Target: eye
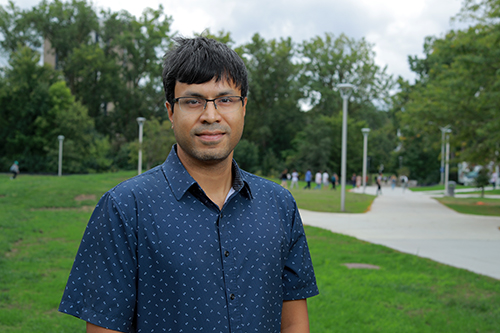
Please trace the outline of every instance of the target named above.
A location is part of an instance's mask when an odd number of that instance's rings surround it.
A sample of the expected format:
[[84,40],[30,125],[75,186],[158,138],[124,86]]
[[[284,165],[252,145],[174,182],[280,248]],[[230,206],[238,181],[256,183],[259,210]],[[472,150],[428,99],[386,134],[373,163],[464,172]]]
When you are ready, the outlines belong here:
[[217,99],[217,104],[226,105],[230,104],[235,103],[236,99],[233,97],[222,97]]
[[201,99],[197,98],[184,98],[180,100],[181,105],[184,106],[193,108],[198,107],[203,105],[203,101]]

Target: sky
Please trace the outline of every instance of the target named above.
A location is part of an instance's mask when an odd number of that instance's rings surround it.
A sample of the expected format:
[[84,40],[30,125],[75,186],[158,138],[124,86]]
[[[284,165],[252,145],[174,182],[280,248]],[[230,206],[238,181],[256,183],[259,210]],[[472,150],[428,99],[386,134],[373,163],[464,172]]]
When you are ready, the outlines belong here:
[[[125,10],[138,17],[147,6],[156,9],[161,2],[165,13],[173,18],[172,30],[186,37],[193,36],[193,32],[200,33],[208,28],[213,33],[223,30],[230,32],[237,45],[249,42],[254,34],[259,33],[265,40],[291,37],[297,43],[319,36],[324,36],[327,31],[337,37],[342,33],[357,40],[364,38],[373,45],[376,64],[382,67],[387,66],[387,71],[395,77],[401,76],[408,80],[413,81],[415,77],[409,68],[408,55],[423,57],[423,45],[426,36],[442,37],[447,31],[464,27],[464,23],[451,23],[450,19],[458,13],[462,4],[462,0],[309,0],[251,0],[247,1],[235,0],[142,0],[138,1],[122,0],[92,0],[93,5],[98,8],[108,8],[114,11]],[[19,8],[27,9],[38,4],[40,0],[13,0]],[[0,5],[6,5],[9,0],[0,0]]]

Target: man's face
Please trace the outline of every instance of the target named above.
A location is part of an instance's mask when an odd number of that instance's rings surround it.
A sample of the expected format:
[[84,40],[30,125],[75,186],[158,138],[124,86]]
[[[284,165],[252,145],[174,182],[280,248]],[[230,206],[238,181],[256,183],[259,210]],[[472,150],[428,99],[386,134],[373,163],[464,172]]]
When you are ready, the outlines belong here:
[[[177,152],[181,161],[189,163],[197,163],[202,162],[210,164],[219,162],[231,158],[234,149],[241,137],[243,131],[247,100],[245,97],[244,104],[238,110],[228,113],[219,113],[212,102],[208,102],[205,110],[198,112],[188,112],[180,109],[179,104],[175,102],[174,107],[167,102],[168,115],[173,127],[175,137],[178,144]],[[219,97],[230,96],[241,96],[241,91],[230,82],[224,80],[217,82],[213,80],[202,84],[188,84],[177,82],[175,86],[175,98],[184,97],[200,97],[211,100]]]

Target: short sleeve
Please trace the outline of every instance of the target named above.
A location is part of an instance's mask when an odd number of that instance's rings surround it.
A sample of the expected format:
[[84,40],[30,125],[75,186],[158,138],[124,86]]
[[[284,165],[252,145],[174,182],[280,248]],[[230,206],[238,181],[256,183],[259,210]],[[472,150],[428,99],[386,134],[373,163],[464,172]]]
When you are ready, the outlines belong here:
[[72,315],[86,321],[102,327],[123,332],[131,332],[133,328],[133,320],[135,316],[137,268],[137,239],[135,229],[131,223],[134,219],[127,215],[125,211],[121,210],[109,192],[101,198],[92,215],[86,229],[72,268],[60,306],[59,311]]
[[295,300],[308,298],[319,294],[308,246],[301,218],[297,207],[294,200],[294,210],[292,228],[292,238],[289,253],[286,259],[283,276],[284,300]]

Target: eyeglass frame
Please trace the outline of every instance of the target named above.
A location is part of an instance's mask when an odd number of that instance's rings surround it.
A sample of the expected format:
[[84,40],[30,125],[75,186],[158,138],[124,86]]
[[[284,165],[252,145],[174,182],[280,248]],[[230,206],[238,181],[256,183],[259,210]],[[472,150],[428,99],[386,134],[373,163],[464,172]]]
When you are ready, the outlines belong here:
[[[207,99],[203,97],[199,96],[183,96],[181,97],[175,98],[173,101],[174,104],[179,102],[179,100],[184,99],[198,99],[205,100],[205,105],[203,106],[202,111],[205,111],[209,102],[211,102],[214,104],[214,108],[218,111],[221,111],[217,108],[217,104],[214,102],[218,99],[225,98],[239,98],[242,104],[242,108],[244,106],[245,98],[241,96],[221,96],[214,99]],[[179,103],[179,109],[182,110],[182,109]],[[234,111],[229,112],[233,112],[237,110],[236,108]]]

